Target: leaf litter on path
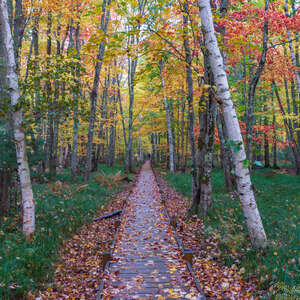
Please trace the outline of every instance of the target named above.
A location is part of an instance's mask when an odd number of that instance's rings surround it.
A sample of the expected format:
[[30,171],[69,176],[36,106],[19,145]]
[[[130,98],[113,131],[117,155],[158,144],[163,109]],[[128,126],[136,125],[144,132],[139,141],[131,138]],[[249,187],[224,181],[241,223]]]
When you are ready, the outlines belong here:
[[165,205],[169,215],[177,218],[177,224],[176,231],[186,249],[190,249],[194,252],[193,268],[204,293],[208,299],[230,299],[234,300],[239,299],[260,299],[253,296],[257,291],[257,278],[252,278],[247,281],[243,280],[242,275],[234,264],[230,267],[224,265],[224,263],[221,259],[220,251],[217,238],[213,235],[206,237],[203,233],[204,225],[201,219],[193,215],[187,223],[187,211],[190,204],[187,198],[179,194],[171,188],[161,176],[156,173],[156,177],[159,183],[161,193],[165,201]]

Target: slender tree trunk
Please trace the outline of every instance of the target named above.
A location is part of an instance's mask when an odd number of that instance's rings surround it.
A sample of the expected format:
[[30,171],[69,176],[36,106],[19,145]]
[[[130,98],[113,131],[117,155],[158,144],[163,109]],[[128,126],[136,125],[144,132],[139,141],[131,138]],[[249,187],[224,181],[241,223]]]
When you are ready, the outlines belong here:
[[[269,168],[270,166],[270,162],[269,145],[269,141],[268,136],[266,132],[264,132],[264,156],[265,168]],[[269,117],[265,116],[264,121],[264,125],[267,126],[268,126],[268,118]],[[264,111],[268,110],[267,109],[267,106],[265,106]],[[266,101],[266,98],[264,98],[264,101]]]
[[[290,52],[291,56],[291,60],[294,67],[294,73],[295,73],[299,98],[300,96],[300,75],[297,64],[297,60],[293,46],[293,42],[291,34],[289,30],[287,28],[287,32],[289,43]],[[284,5],[285,10],[285,14],[288,18],[289,17],[288,10],[288,0],[285,0],[285,7]]]
[[[267,18],[264,22],[263,35],[263,43],[262,48],[263,48],[260,60],[257,68],[255,73],[251,79],[249,86],[248,95],[248,102],[246,124],[246,141],[247,157],[249,161],[251,167],[253,160],[253,148],[252,150],[253,142],[253,134],[254,116],[255,98],[256,88],[263,70],[265,65],[266,57],[268,49],[268,26],[269,24]],[[267,12],[269,8],[269,0],[266,0],[265,5],[265,11]]]
[[[99,48],[96,65],[95,66],[95,73],[94,77],[93,88],[90,95],[90,115],[89,122],[88,139],[87,148],[86,161],[84,179],[86,183],[89,179],[91,170],[92,160],[92,149],[93,145],[94,127],[96,115],[96,106],[97,102],[98,90],[100,79],[100,73],[102,65],[105,49],[105,42],[103,41],[99,44]],[[101,29],[105,34],[107,31],[110,15],[110,8],[111,0],[104,0],[102,6]]]
[[14,37],[13,35],[14,41],[14,51],[17,68],[18,70],[19,62],[19,55],[22,45],[23,38],[24,34],[26,21],[25,18],[23,11],[23,5],[22,0],[16,0],[15,3],[14,22]]
[[30,239],[35,229],[35,207],[30,176],[30,171],[26,151],[25,135],[23,129],[23,117],[22,110],[18,109],[14,109],[18,105],[20,96],[19,90],[17,70],[14,53],[14,48],[12,36],[10,28],[7,4],[7,0],[0,0],[0,25],[5,56],[7,72],[8,88],[10,94],[11,104],[13,108],[12,118],[13,124],[15,147],[16,145],[16,151],[21,190],[23,211],[23,231],[27,239]]
[[[115,123],[114,119],[115,115],[115,90],[114,92],[113,90],[113,94],[110,98],[109,101],[109,109],[110,111],[109,116],[110,120],[109,135],[109,141],[107,151],[108,149],[107,156],[107,163],[110,167],[111,166],[114,164],[114,158],[115,152],[114,154],[115,144]],[[115,87],[116,83],[117,80],[115,76],[112,80],[112,85],[113,89],[114,91]]]
[[198,4],[204,37],[205,45],[208,52],[211,69],[214,76],[214,80],[217,88],[217,95],[222,103],[222,109],[226,127],[227,134],[230,141],[237,143],[240,147],[238,151],[232,153],[235,170],[237,186],[238,191],[246,220],[251,241],[254,247],[265,247],[267,243],[267,239],[256,203],[248,167],[245,167],[246,154],[244,148],[243,141],[238,121],[231,97],[226,74],[224,69],[223,60],[218,45],[215,33],[213,19],[209,1],[207,0],[198,0]]
[[[76,69],[75,71],[77,91],[74,92],[73,96],[75,104],[74,106],[73,125],[73,140],[72,144],[71,165],[71,173],[72,181],[76,181],[75,180],[77,176],[78,168],[78,144],[79,126],[78,109],[79,105],[80,89],[80,71],[79,67],[80,61],[80,28],[78,23],[77,25],[75,35],[75,37],[76,59],[78,60],[78,65],[74,68]],[[73,34],[72,29],[74,27],[70,28],[70,49],[72,49],[73,48],[71,35]]]
[[195,137],[194,130],[194,120],[193,97],[193,86],[192,69],[191,64],[192,66],[192,59],[191,50],[189,45],[189,41],[187,33],[189,11],[188,10],[188,3],[184,2],[183,26],[184,34],[184,45],[186,68],[186,78],[188,93],[187,92],[188,112],[188,117],[189,121],[188,130],[190,140],[192,168],[191,172],[192,178],[192,206],[190,211],[192,212],[196,210],[198,199],[198,185],[197,162],[197,154]]
[[[128,130],[128,135],[126,151],[125,166],[125,173],[129,175],[129,172],[133,172],[132,157],[132,146],[133,120],[133,116],[134,94],[134,80],[136,71],[137,63],[137,59],[128,58],[128,78],[129,100],[129,109]],[[135,43],[132,40],[131,44]]]
[[[169,148],[169,162],[170,172],[173,173],[175,172],[175,149],[173,135],[171,119],[171,115],[169,105],[168,100],[166,96],[164,96],[163,99],[167,117],[168,136]],[[163,90],[165,85],[164,82],[163,74],[164,62],[162,61],[160,61],[160,73],[162,84],[162,88]]]
[[273,91],[272,94],[272,103],[273,117],[272,121],[273,129],[273,168],[277,169],[278,168],[277,161],[277,142],[276,137],[277,139],[276,130],[276,118],[274,106],[274,100]]
[[[199,123],[200,127],[199,142],[198,141],[199,149],[199,181],[198,185],[199,193],[200,198],[199,201],[201,208],[201,215],[206,216],[208,209],[212,205],[211,195],[212,191],[211,180],[211,175],[213,160],[214,128],[215,130],[215,118],[217,102],[213,100],[213,93],[211,89],[207,90],[208,96],[204,92],[200,100],[199,109]],[[213,76],[211,70],[208,59],[208,54],[206,50],[203,51],[204,57],[204,79],[205,83],[211,86],[214,84]],[[201,107],[205,106],[204,112]]]
[[180,167],[183,172],[185,169],[185,158],[184,141],[185,123],[185,100],[186,99],[182,98],[181,103],[181,114],[180,131],[180,137],[181,143],[180,141],[181,147],[181,156]]
[[232,191],[235,187],[235,181],[232,172],[233,169],[231,155],[230,150],[226,143],[227,143],[228,140],[226,136],[224,123],[222,119],[223,119],[223,115],[222,117],[220,110],[217,114],[217,125],[220,143],[221,159],[221,161],[224,173],[226,187],[228,191]]
[[0,216],[3,215],[5,215],[8,210],[10,196],[9,193],[10,186],[11,176],[10,170],[3,169],[1,170],[0,171]]
[[141,164],[144,160],[143,153],[142,138],[140,134],[139,136],[139,160]]
[[296,171],[297,175],[300,175],[300,147],[297,140],[295,139],[294,135],[294,131],[292,126],[287,120],[286,112],[285,111],[275,82],[273,81],[272,83],[275,93],[280,110],[283,117],[283,119],[287,134],[287,138],[290,143],[290,147],[292,151],[291,150],[294,159]]

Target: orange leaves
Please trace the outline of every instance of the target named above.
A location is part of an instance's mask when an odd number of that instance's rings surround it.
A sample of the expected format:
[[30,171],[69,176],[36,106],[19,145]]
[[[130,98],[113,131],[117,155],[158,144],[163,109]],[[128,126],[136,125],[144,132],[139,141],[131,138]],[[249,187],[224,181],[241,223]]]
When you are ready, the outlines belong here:
[[183,242],[185,248],[192,249],[194,253],[198,253],[194,260],[193,267],[199,281],[206,296],[215,299],[250,299],[255,291],[257,293],[257,281],[254,277],[248,282],[243,280],[242,276],[245,271],[242,267],[239,271],[235,264],[230,267],[226,267],[220,259],[220,251],[218,245],[217,235],[211,234],[208,238],[204,238],[203,227],[202,221],[195,216],[191,217],[190,222],[186,223],[186,215],[189,204],[188,200],[179,195],[160,178],[159,179],[160,187],[166,199],[166,204],[169,214],[174,216],[178,216],[178,220],[177,233]]
[[[30,300],[37,299],[95,299],[99,283],[99,279],[103,277],[102,266],[102,255],[100,255],[106,245],[111,243],[115,233],[114,218],[91,223],[82,227],[80,231],[75,234],[70,240],[66,241],[60,252],[60,262],[56,267],[55,276],[55,280],[51,285],[45,284],[44,289],[34,296],[30,291],[26,299]],[[123,200],[127,198],[129,191],[123,191],[115,196],[107,206],[99,211],[99,216],[114,210],[117,208],[121,208],[123,204]]]

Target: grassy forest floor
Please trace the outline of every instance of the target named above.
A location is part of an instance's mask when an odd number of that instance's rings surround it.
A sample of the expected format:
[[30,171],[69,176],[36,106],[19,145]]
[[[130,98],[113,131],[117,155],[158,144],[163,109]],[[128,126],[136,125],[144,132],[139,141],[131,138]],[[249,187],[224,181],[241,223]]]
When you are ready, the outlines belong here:
[[[204,232],[207,236],[213,235],[217,238],[223,261],[230,266],[234,265],[246,279],[256,274],[260,288],[272,291],[278,283],[277,290],[286,291],[291,294],[298,295],[294,299],[300,298],[299,286],[300,282],[299,277],[299,221],[298,217],[300,209],[299,203],[300,195],[300,177],[284,174],[268,169],[255,170],[252,177],[256,191],[256,198],[270,244],[266,250],[257,252],[251,249],[245,223],[239,200],[226,191],[224,179],[223,170],[215,170],[212,175],[213,185],[213,205],[205,221]],[[190,174],[177,173],[173,174],[162,172],[167,181],[178,191],[190,199],[191,195],[191,178]]]
[[[91,223],[92,218],[121,208],[123,201],[128,195],[130,185],[122,182],[111,186],[111,181],[103,181],[102,175],[122,173],[123,166],[117,165],[111,168],[101,164],[98,169],[103,173],[97,172],[93,174],[88,184],[80,182],[72,184],[69,170],[62,170],[53,181],[34,185],[36,208],[36,230],[32,243],[26,242],[21,231],[20,211],[1,219],[0,228],[0,299],[23,299],[25,294],[35,300],[36,290],[43,290],[38,294],[45,299],[55,299],[64,293],[76,297],[85,293],[87,298],[94,292],[102,271],[99,243],[104,247],[107,240],[114,234],[114,220]],[[207,247],[203,252],[207,257],[212,251],[210,245],[216,248],[214,252],[218,257],[209,259],[214,271],[223,274],[227,270],[217,266],[220,261],[230,267],[229,270],[235,273],[235,282],[239,277],[245,280],[241,285],[248,287],[248,283],[257,285],[257,290],[265,290],[269,296],[275,290],[277,294],[294,295],[295,300],[299,295],[299,264],[299,216],[300,178],[268,169],[261,169],[253,172],[253,180],[256,191],[256,197],[269,241],[268,249],[257,252],[251,249],[239,200],[226,191],[222,170],[214,170],[213,175],[213,204],[199,238],[192,237],[185,241],[187,232],[192,235],[199,226],[194,217],[192,224],[185,224],[185,232],[182,236],[183,241],[189,243],[193,241],[199,244],[199,239],[209,243],[194,246],[200,249]],[[170,174],[160,169],[161,173],[174,188],[188,199],[191,197],[191,175],[182,173]],[[175,197],[166,186],[166,194],[169,199],[170,211],[184,211],[188,203]],[[88,279],[88,287],[79,285],[83,278]],[[221,292],[224,292],[225,285],[221,286]],[[202,265],[202,257],[198,259]],[[206,288],[210,284],[205,282]],[[282,283],[280,287],[274,285]],[[210,289],[214,289],[213,283]]]
[[[43,283],[51,281],[54,274],[55,266],[59,259],[59,249],[65,245],[67,239],[77,232],[82,225],[90,223],[93,217],[98,210],[105,205],[107,201],[113,193],[121,189],[125,185],[118,184],[109,186],[101,182],[101,177],[103,173],[95,172],[87,185],[79,181],[76,183],[71,183],[70,170],[63,170],[58,173],[56,178],[50,182],[41,184],[34,184],[33,186],[36,205],[36,230],[32,242],[27,242],[23,236],[19,211],[1,219],[0,226],[0,299],[14,299],[22,296],[29,290],[33,291]],[[102,164],[99,169],[107,175],[122,172],[124,166],[118,165],[110,168]]]

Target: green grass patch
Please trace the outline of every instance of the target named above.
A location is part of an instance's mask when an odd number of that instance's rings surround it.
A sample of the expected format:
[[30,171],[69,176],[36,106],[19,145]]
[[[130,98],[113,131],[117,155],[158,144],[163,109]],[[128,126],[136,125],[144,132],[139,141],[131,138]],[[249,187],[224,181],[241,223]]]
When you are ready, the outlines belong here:
[[[225,263],[229,265],[236,264],[245,271],[245,275],[249,276],[255,273],[259,279],[262,288],[266,288],[273,285],[277,282],[281,282],[287,286],[292,287],[299,285],[299,256],[300,252],[299,245],[299,217],[300,207],[299,203],[300,195],[300,177],[274,173],[273,176],[269,169],[261,169],[254,172],[252,179],[256,189],[256,198],[257,202],[269,241],[269,246],[264,251],[256,251],[252,249],[250,244],[246,226],[240,203],[236,198],[232,199],[226,189],[222,170],[215,170],[212,175],[213,189],[213,205],[209,212],[205,222],[205,230],[206,234],[219,233],[219,242]],[[191,198],[191,174],[166,174],[165,176],[169,183],[185,196]]]
[[[0,231],[0,299],[22,299],[27,291],[37,289],[42,282],[52,281],[55,265],[59,258],[58,253],[59,247],[81,226],[91,220],[98,208],[105,204],[108,198],[119,187],[113,187],[109,190],[94,179],[94,176],[98,173],[93,173],[87,187],[80,189],[78,188],[84,185],[81,181],[75,184],[71,184],[70,173],[67,169],[57,175],[56,181],[48,184],[37,184],[33,185],[36,204],[36,230],[32,242],[27,242],[23,237],[20,219],[20,212],[7,218],[1,218]],[[106,174],[116,174],[119,170],[123,171],[123,166],[119,165],[112,167],[108,167],[104,165],[100,165],[98,170],[102,170]],[[61,187],[58,186],[62,183]]]

